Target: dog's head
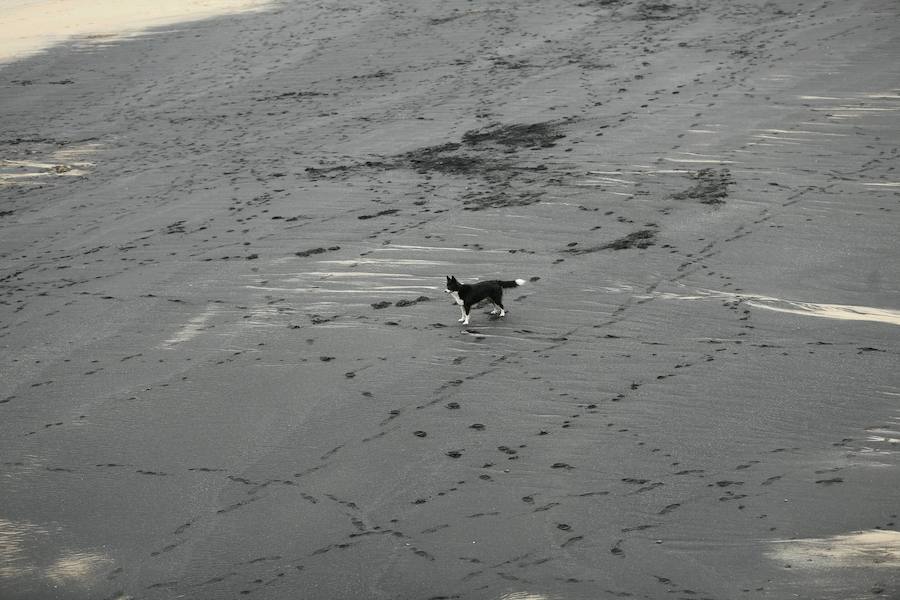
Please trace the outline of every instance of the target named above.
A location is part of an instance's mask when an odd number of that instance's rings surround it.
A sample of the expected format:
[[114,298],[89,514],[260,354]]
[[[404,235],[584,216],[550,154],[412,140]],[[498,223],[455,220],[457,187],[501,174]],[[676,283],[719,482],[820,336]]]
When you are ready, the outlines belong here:
[[446,276],[446,286],[445,293],[450,293],[459,291],[461,284],[456,280],[455,276]]

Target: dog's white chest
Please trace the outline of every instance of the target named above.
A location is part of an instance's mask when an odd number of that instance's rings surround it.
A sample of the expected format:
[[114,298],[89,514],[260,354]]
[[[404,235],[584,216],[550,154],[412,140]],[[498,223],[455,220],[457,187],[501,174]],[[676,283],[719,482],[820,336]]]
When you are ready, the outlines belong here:
[[449,293],[457,305],[463,305],[464,303],[462,299],[459,296],[458,292],[454,291]]

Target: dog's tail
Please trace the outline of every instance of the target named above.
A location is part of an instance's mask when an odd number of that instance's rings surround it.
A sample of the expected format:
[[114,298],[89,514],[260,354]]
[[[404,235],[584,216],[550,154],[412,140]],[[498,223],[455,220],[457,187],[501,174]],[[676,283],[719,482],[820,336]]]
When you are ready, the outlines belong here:
[[499,285],[503,288],[512,288],[520,286],[525,284],[527,282],[523,279],[517,279],[513,281],[501,281]]

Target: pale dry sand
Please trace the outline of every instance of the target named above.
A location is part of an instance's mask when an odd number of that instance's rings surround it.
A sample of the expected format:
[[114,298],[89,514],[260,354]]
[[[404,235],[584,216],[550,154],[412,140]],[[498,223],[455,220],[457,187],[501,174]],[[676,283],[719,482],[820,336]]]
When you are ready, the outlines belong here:
[[263,10],[272,4],[267,0],[0,0],[0,11],[4,17],[0,21],[0,63],[19,59],[73,39],[83,44],[103,45],[136,35],[147,29],[167,26],[193,20],[201,20],[224,14]]
[[[0,285],[0,596],[5,598],[525,599],[670,598],[897,598],[900,389],[898,346],[900,88],[898,8],[894,1],[713,3],[699,0],[539,2],[283,3],[262,11],[166,27],[101,48],[68,43],[0,69]],[[480,308],[465,329],[441,288],[447,273],[464,280],[521,277],[529,283],[506,294],[508,317],[494,320]]]

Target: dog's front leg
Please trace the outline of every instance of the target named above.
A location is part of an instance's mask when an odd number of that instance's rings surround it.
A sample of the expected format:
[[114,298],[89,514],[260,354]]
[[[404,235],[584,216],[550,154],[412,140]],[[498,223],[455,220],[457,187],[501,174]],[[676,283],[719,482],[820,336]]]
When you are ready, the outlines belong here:
[[461,318],[457,321],[464,324],[468,324],[468,315],[465,309],[464,305],[460,304],[459,309],[460,307],[461,313]]

